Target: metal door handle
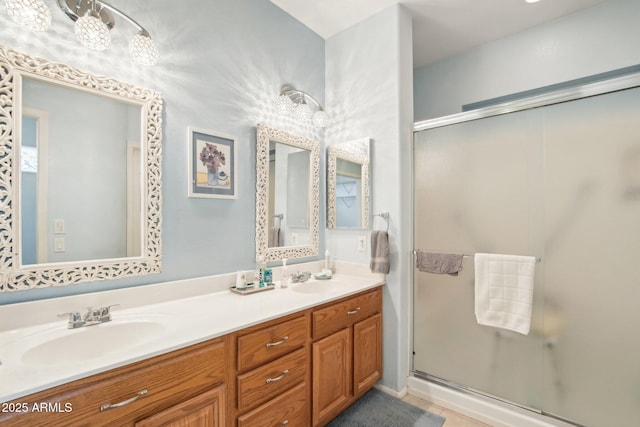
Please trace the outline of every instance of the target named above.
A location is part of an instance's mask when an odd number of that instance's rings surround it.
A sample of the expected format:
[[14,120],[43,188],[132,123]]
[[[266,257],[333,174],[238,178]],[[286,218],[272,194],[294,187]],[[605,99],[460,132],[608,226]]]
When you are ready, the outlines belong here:
[[280,375],[274,378],[267,378],[266,380],[266,384],[267,384],[278,381],[284,378],[284,376],[288,374],[289,372],[288,370],[284,370]]
[[362,308],[358,307],[354,310],[350,311],[347,312],[348,315],[353,315],[358,313],[361,309]]
[[148,394],[148,390],[146,389],[141,390],[143,391],[138,392],[135,396],[131,398],[118,403],[112,404],[106,404],[101,406],[100,408],[100,412],[102,412],[108,409],[117,408],[125,406],[134,402]]
[[286,336],[281,340],[276,342],[270,343],[265,344],[266,348],[270,348],[271,347],[280,345],[287,341],[289,338],[290,337]]

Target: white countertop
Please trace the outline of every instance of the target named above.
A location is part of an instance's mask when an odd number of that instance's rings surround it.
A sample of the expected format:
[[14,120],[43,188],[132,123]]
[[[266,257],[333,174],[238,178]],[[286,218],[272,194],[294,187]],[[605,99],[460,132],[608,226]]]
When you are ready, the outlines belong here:
[[[384,284],[384,276],[372,274],[360,265],[336,262],[333,279],[326,281],[312,279],[304,284],[291,284],[285,289],[276,289],[249,295],[239,295],[228,291],[228,283],[235,279],[235,274],[214,276],[186,281],[159,284],[125,290],[102,292],[86,296],[68,297],[50,301],[39,301],[0,307],[0,324],[7,325],[20,309],[27,318],[30,311],[37,310],[36,320],[30,325],[23,322],[12,329],[0,330],[0,403],[12,400],[52,387],[201,342],[369,289]],[[160,319],[163,327],[161,332],[132,347],[128,346],[121,350],[108,347],[106,354],[98,353],[80,359],[76,349],[70,347],[64,356],[46,363],[24,362],[24,348],[32,346],[46,334],[64,337],[77,333],[90,334],[104,325],[99,325],[69,330],[65,319],[47,323],[38,322],[44,312],[82,310],[81,300],[91,299],[93,308],[114,304],[114,293],[120,301],[126,298],[131,300],[144,299],[145,291],[157,301],[159,294],[165,294],[172,299],[148,304],[127,303],[113,309],[111,327],[121,321],[126,334],[126,322],[137,319],[154,321]],[[329,291],[318,293],[304,293],[296,291],[296,287],[303,286],[329,286]],[[317,272],[317,263],[309,263],[307,270]],[[300,271],[306,270],[301,264]],[[106,344],[99,342],[96,347]]]

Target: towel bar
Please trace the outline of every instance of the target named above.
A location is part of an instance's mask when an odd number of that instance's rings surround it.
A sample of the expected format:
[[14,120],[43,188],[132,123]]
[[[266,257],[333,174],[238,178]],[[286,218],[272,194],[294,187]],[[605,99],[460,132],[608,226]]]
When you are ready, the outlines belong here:
[[[474,254],[463,254],[463,258],[473,258],[474,256]],[[542,260],[541,258],[537,257],[535,258],[536,262],[536,263],[540,263]],[[415,249],[412,251],[414,255],[417,255],[417,251],[419,251]]]

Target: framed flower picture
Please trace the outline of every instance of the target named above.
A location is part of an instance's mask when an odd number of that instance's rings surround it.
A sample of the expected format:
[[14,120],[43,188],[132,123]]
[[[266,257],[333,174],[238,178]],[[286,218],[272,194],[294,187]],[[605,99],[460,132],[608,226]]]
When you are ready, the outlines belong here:
[[234,137],[193,128],[188,128],[188,134],[189,142],[188,146],[189,170],[188,197],[213,198],[237,199],[237,145]]

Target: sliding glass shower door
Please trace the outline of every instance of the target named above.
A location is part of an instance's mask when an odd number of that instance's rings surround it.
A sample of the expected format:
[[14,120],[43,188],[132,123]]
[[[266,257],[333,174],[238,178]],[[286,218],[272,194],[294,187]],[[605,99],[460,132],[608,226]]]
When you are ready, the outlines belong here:
[[474,312],[474,275],[473,258],[464,258],[462,272],[457,276],[431,274],[414,270],[414,371],[436,377],[482,393],[594,427],[640,426],[640,309],[640,93],[640,89],[629,90],[422,131],[415,134],[414,155],[414,247],[423,251],[465,253],[488,252],[542,257],[536,268],[531,332],[527,336],[476,324]]

